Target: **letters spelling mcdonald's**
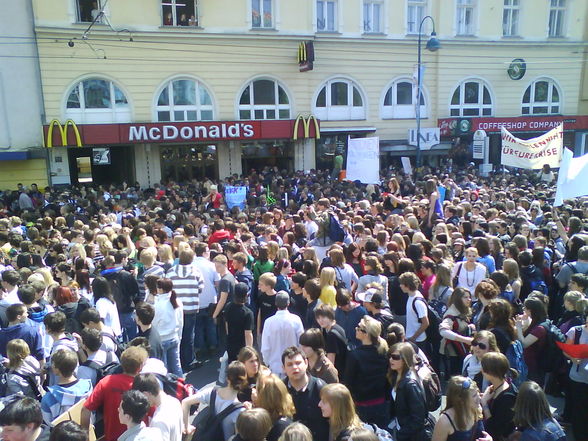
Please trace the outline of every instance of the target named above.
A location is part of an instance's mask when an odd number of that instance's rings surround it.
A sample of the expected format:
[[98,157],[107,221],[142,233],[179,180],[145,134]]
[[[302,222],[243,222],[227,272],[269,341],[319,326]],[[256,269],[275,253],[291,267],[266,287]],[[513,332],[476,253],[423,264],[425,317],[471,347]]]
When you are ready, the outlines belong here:
[[310,127],[311,122],[314,122],[315,134],[315,139],[320,139],[320,130],[318,121],[314,115],[311,115],[305,118],[303,115],[299,115],[296,119],[294,124],[293,133],[293,140],[298,140],[299,124],[302,120],[304,131],[304,138],[310,138]]
[[76,141],[76,147],[82,147],[82,142],[78,127],[75,122],[71,119],[67,120],[63,126],[58,119],[53,119],[49,124],[47,134],[47,138],[46,147],[49,148],[53,147],[53,133],[54,127],[58,126],[57,127],[61,136],[61,142],[62,146],[67,147],[68,145],[68,128],[71,124],[75,137]]

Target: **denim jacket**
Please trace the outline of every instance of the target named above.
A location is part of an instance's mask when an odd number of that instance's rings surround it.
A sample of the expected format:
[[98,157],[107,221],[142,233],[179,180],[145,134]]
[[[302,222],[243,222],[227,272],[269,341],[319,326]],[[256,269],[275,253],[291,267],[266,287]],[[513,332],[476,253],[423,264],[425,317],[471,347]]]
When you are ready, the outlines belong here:
[[524,429],[521,436],[520,441],[564,441],[567,439],[564,431],[560,425],[555,420],[548,418],[543,421],[541,427],[536,429],[531,427]]

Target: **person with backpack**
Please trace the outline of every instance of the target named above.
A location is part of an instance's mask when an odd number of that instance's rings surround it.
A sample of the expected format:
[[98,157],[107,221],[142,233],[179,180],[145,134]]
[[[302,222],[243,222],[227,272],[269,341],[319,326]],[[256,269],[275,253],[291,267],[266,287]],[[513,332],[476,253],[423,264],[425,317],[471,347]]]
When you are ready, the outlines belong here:
[[56,306],[56,310],[63,312],[66,316],[65,331],[71,334],[80,332],[82,328],[79,317],[84,310],[89,308],[90,304],[87,299],[79,296],[76,291],[64,286],[58,286],[53,289],[53,300]]
[[588,245],[583,245],[578,251],[577,260],[575,261],[565,263],[560,269],[555,278],[557,281],[560,289],[565,290],[568,286],[571,280],[572,275],[577,273],[588,274]]
[[519,298],[523,303],[532,291],[539,291],[547,295],[547,286],[545,282],[544,276],[542,271],[534,265],[532,260],[533,258],[532,253],[528,251],[524,251],[519,254],[518,259],[522,284]]
[[[247,385],[247,374],[244,364],[238,361],[232,361],[227,368],[227,386],[223,387],[206,388],[191,396],[186,398],[182,402],[184,432],[190,434],[196,431],[193,441],[228,441],[235,433],[235,424],[239,413],[245,410],[244,406],[238,401],[238,392]],[[190,407],[201,403],[207,404],[210,408],[206,414],[197,416],[193,426],[190,420]]]
[[[566,405],[564,415],[567,415],[571,423],[574,436],[576,441],[584,441],[588,440],[588,358],[579,359],[568,356],[572,363],[569,373],[569,382],[566,389],[565,394]],[[585,324],[570,328],[567,333],[567,344],[574,345],[582,344],[584,345],[588,344],[588,319],[586,319]]]
[[392,408],[391,414],[393,419],[388,427],[392,430],[395,440],[399,441],[426,440],[425,428],[428,412],[426,407],[424,391],[415,369],[415,353],[412,345],[407,342],[395,344],[391,349],[389,355],[389,369],[387,377],[391,386]]
[[86,329],[97,329],[102,337],[103,336],[101,349],[107,352],[114,352],[119,359],[125,346],[120,343],[120,333],[117,338],[113,329],[107,326],[104,322],[98,310],[94,308],[89,308],[82,313],[80,320],[85,330]]
[[[118,337],[122,336],[122,330],[117,307],[111,289],[109,282],[103,277],[97,276],[92,282],[92,290],[95,308],[99,312],[99,316],[104,325],[113,331],[114,336]],[[86,311],[83,312],[82,316],[85,316]]]
[[89,379],[94,387],[100,379],[102,369],[106,366],[119,363],[119,359],[113,351],[106,351],[102,349],[103,341],[103,337],[100,332],[96,329],[87,328],[82,330],[80,334],[81,340],[80,345],[86,356],[86,360],[80,364],[77,373],[78,378],[83,379]]
[[429,326],[429,322],[427,302],[418,290],[420,284],[420,280],[416,274],[412,272],[405,272],[399,277],[399,281],[401,290],[408,295],[406,310],[406,339],[415,343],[423,350],[430,360],[432,352],[425,332]]
[[384,297],[381,288],[379,284],[369,284],[366,292],[360,293],[357,294],[357,299],[362,302],[369,315],[379,321],[382,325],[382,337],[385,337],[389,325],[395,322],[395,318],[385,303]]
[[363,421],[370,424],[375,424],[380,427],[385,427],[388,421],[387,411],[388,407],[386,392],[386,368],[388,364],[387,355],[388,346],[386,342],[381,336],[381,323],[372,317],[364,316],[356,328],[356,338],[361,342],[361,346],[348,353],[343,379],[342,383],[348,387],[353,397],[358,413]]
[[481,403],[486,431],[497,441],[505,441],[515,428],[513,421],[515,401],[517,396],[517,389],[508,382],[510,368],[508,360],[504,354],[497,352],[489,352],[482,357],[481,362],[482,372],[484,377],[490,384],[481,396]]
[[[541,358],[545,356],[544,352],[547,342],[547,329],[543,325],[547,317],[547,313],[545,303],[539,299],[531,296],[524,301],[524,313],[516,317],[515,321],[516,325],[517,337],[524,347],[524,357],[528,370],[528,379],[536,382],[541,385],[545,385],[545,376],[546,372],[542,365]],[[527,327],[523,327],[526,320],[531,320]]]
[[444,355],[447,362],[446,371],[447,378],[461,373],[464,358],[468,355],[471,342],[472,326],[470,321],[471,315],[471,295],[469,291],[463,288],[459,287],[453,291],[449,301],[449,306],[439,327],[440,333],[443,338],[440,347],[440,354]]
[[359,277],[351,266],[345,262],[345,256],[342,248],[334,246],[329,252],[329,256],[331,260],[331,263],[336,273],[337,287],[341,289],[345,289],[355,293],[359,282]]
[[380,262],[380,258],[376,256],[368,256],[365,261],[365,268],[366,274],[360,277],[358,285],[357,292],[365,292],[368,284],[373,283],[379,283],[382,287],[384,293],[388,293],[388,278],[382,274],[383,272],[383,268]]
[[28,344],[23,339],[14,339],[9,342],[7,346],[8,365],[6,372],[6,390],[1,392],[0,395],[7,396],[19,393],[37,399],[42,392],[40,377],[42,373],[41,366],[38,360],[31,356]]

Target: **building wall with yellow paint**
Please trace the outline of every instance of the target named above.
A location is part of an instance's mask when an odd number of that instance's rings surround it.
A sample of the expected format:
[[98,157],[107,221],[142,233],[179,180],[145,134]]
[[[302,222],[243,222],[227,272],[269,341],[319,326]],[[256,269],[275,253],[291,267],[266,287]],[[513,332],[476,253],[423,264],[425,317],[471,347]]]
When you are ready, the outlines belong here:
[[8,161],[0,161],[0,190],[15,190],[20,182],[28,188],[33,183],[37,183],[38,187],[41,189],[48,185],[46,162],[44,159],[32,159],[28,160]]
[[[82,34],[89,24],[76,23],[75,0],[33,0],[47,119],[63,119],[67,95],[72,86],[83,78],[96,76],[112,79],[128,96],[134,121],[153,121],[156,96],[166,82],[177,76],[192,76],[207,86],[213,98],[216,120],[236,120],[238,98],[248,80],[265,76],[279,80],[290,95],[291,116],[310,113],[320,87],[329,78],[340,76],[354,80],[364,94],[367,105],[367,119],[359,121],[321,121],[322,127],[375,127],[377,136],[384,140],[406,139],[407,129],[415,127],[414,118],[389,120],[381,118],[381,105],[387,86],[398,77],[412,78],[417,58],[417,36],[407,34],[406,19],[407,1],[383,0],[385,32],[375,35],[362,33],[362,0],[338,0],[338,33],[316,32],[316,2],[309,0],[273,0],[275,30],[252,30],[250,0],[202,0],[198,2],[200,28],[162,27],[160,2],[156,0],[110,0],[105,11],[112,28],[104,24],[96,24],[83,41]],[[453,90],[466,78],[482,79],[489,85],[493,103],[492,117],[522,116],[521,101],[526,88],[536,79],[546,77],[554,80],[561,90],[560,114],[573,115],[587,110],[585,39],[588,1],[569,1],[562,38],[548,38],[549,0],[521,1],[519,37],[502,37],[503,0],[479,0],[475,16],[475,36],[456,37],[456,0],[429,0],[427,12],[435,18],[437,34],[443,46],[436,54],[423,50],[423,61],[426,66],[423,84],[429,115],[423,121],[423,127],[436,127],[438,118],[450,117],[449,106]],[[299,73],[296,57],[298,43],[307,40],[314,40],[316,60],[312,72]],[[528,66],[523,80],[510,80],[506,69],[514,58],[523,58]],[[71,49],[67,43],[70,39],[76,44]],[[424,28],[429,33],[431,28],[428,22]]]

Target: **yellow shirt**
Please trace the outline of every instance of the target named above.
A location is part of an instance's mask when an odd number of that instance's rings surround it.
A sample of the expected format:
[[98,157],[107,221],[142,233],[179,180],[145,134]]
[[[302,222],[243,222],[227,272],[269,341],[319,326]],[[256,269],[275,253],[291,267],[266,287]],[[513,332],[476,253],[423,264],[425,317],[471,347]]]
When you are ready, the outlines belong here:
[[330,305],[336,308],[336,289],[332,286],[326,286],[321,289],[321,293],[319,298],[322,302]]

